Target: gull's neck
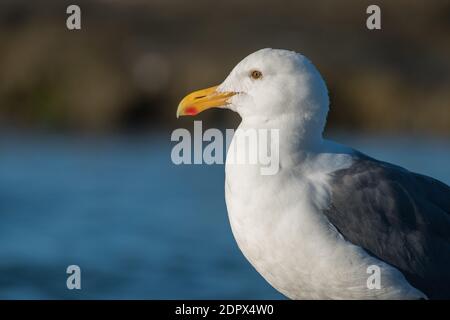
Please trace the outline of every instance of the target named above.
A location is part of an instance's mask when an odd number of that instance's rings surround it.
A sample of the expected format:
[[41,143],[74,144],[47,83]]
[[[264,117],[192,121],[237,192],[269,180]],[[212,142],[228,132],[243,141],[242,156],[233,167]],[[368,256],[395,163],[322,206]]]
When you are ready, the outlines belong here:
[[239,127],[242,129],[274,129],[279,131],[279,147],[280,163],[286,165],[295,164],[312,154],[316,154],[322,151],[324,146],[324,140],[322,134],[323,126],[320,122],[313,119],[307,119],[290,115],[275,119],[264,119],[256,117],[243,119]]

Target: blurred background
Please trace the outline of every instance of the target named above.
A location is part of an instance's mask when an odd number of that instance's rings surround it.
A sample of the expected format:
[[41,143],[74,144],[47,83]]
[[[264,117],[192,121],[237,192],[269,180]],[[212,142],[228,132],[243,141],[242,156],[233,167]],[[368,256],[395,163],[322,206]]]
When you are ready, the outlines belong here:
[[[223,166],[174,166],[170,160],[172,130],[179,127],[193,128],[192,118],[175,119],[177,103],[188,92],[220,83],[237,62],[250,53],[264,47],[283,48],[298,51],[310,58],[325,78],[330,89],[331,107],[326,135],[377,157],[450,183],[450,3],[446,1],[375,1],[382,9],[382,31],[369,31],[366,27],[366,9],[373,1],[238,1],[126,0],[56,1],[0,0],[0,298],[39,299],[51,298],[214,299],[277,299],[283,297],[270,287],[244,259],[233,240],[226,213],[223,191],[224,175]],[[205,127],[234,128],[239,124],[239,116],[224,110],[212,110],[199,116]],[[82,30],[70,32],[66,27],[68,4],[79,4],[82,14]],[[82,290],[66,289],[66,266],[78,264],[82,271]]]

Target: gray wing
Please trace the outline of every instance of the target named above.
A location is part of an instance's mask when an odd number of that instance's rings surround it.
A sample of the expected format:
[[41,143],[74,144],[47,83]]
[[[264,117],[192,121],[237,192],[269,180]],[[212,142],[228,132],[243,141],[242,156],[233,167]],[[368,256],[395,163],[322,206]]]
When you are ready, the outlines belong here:
[[363,248],[370,254],[386,262],[400,270],[411,284],[432,299],[450,298],[450,187],[441,182],[429,177],[411,172],[400,167],[373,159],[357,152],[351,167],[333,172],[331,181],[332,193],[330,206],[324,212],[330,221],[348,241]]

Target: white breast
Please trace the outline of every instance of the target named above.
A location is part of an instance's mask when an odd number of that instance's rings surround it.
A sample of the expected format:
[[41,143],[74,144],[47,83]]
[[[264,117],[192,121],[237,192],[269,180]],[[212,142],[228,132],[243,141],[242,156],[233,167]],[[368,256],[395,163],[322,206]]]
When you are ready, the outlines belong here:
[[[342,167],[349,166],[351,159],[346,155],[311,154],[302,158],[304,162],[297,165],[281,168],[278,174],[270,176],[260,175],[259,165],[226,164],[226,203],[233,234],[243,254],[262,276],[275,288],[292,299],[354,299],[377,298],[400,298],[417,297],[417,293],[406,282],[398,270],[370,256],[362,249],[346,241],[320,211],[329,203],[330,193],[326,183],[329,171],[337,170],[326,163],[333,163]],[[367,280],[369,275],[366,268],[372,264],[380,267],[383,281],[381,289],[367,289]]]

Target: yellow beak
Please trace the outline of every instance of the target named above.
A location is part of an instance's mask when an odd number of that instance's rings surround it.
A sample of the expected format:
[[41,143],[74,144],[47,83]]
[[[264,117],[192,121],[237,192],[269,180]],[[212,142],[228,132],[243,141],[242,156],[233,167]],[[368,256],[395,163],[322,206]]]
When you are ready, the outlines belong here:
[[228,104],[228,99],[237,93],[233,92],[217,92],[217,86],[216,86],[205,89],[199,90],[189,94],[185,97],[182,100],[179,104],[177,111],[177,119],[179,116],[192,115],[196,115],[201,112],[208,109],[215,107],[222,107]]

